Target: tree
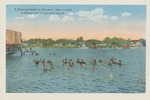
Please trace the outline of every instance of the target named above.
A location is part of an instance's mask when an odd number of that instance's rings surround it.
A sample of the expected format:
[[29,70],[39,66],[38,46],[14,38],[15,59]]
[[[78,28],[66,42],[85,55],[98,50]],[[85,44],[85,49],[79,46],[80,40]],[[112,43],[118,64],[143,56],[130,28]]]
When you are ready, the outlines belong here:
[[61,44],[65,45],[69,43],[67,39],[59,39],[55,41],[58,43],[63,43]]
[[129,37],[127,41],[129,45],[130,43],[131,45],[131,39]]
[[53,41],[50,37],[48,40],[47,38],[47,44],[50,46],[52,46],[54,42],[54,39]]
[[111,44],[111,38],[109,37],[107,37],[102,41],[108,45]]
[[87,40],[86,39],[85,44],[89,46],[92,44],[99,44],[101,42],[99,40],[93,39],[89,39],[91,40]]
[[77,38],[76,42],[84,42],[84,40],[82,36],[78,38]]
[[120,47],[121,46],[124,44],[125,44],[126,40],[122,38],[118,38],[114,37],[113,39],[112,37],[112,41],[111,39],[112,43],[114,43],[118,46]]
[[140,39],[140,44],[141,42],[143,46],[146,47],[146,40],[144,39]]

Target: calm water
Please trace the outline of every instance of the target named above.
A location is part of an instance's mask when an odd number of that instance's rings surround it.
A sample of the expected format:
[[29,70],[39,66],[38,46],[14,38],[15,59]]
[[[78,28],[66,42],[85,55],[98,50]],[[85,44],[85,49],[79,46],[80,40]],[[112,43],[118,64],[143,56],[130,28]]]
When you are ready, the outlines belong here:
[[[26,55],[21,57],[19,53],[12,56],[7,56],[6,65],[6,89],[7,93],[145,93],[145,73],[146,53],[145,48],[123,49],[95,49],[97,50],[89,49],[83,49],[75,48],[77,49],[72,48],[64,49],[56,49],[45,48],[41,49],[32,49],[39,53],[39,56],[37,56],[39,58],[51,59],[53,61],[55,69],[54,71],[50,71],[44,72],[43,69],[42,64],[36,65],[31,61],[36,58],[36,57],[27,52]],[[67,65],[62,66],[61,61],[66,58],[71,58],[74,62],[78,58],[82,59],[88,64],[83,67],[75,63],[73,69],[67,70]],[[120,67],[116,65],[109,66],[107,63],[112,56],[116,57],[118,60],[122,60],[123,65]],[[97,59],[97,60],[101,59],[104,61],[101,63],[97,62],[97,70],[94,71],[92,70],[91,59]],[[55,51],[56,55],[52,55]],[[51,55],[48,54],[51,53]]]

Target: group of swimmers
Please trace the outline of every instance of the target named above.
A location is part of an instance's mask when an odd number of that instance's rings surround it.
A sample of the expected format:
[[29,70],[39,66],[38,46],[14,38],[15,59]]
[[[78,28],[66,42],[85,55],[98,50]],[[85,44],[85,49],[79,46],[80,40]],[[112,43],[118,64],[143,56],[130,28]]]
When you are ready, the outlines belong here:
[[[81,66],[82,67],[83,67],[87,65],[85,61],[83,59],[77,58],[75,62],[71,59],[64,58],[66,59],[62,60],[62,65],[67,65],[69,71],[72,67],[73,67],[75,63]],[[92,68],[94,70],[98,69],[96,67],[97,62],[96,59],[92,59],[91,64],[93,65]],[[102,62],[102,60],[99,61]]]
[[[75,65],[73,64],[77,64],[81,66],[82,67],[87,65],[87,64],[83,59],[77,58],[76,61],[74,61],[70,58],[68,59],[66,58],[62,60],[61,63],[63,66],[66,65],[67,65],[67,69],[69,70]],[[47,71],[49,71],[47,70],[51,71],[55,69],[53,63],[50,59],[48,60],[47,60],[44,58],[39,60],[36,58],[37,59],[33,59],[33,61],[37,66],[40,62],[41,63],[44,69],[42,70]],[[116,61],[118,60],[117,59],[113,57],[112,56],[109,60],[108,65],[112,66],[110,65],[115,64],[116,64],[120,66],[122,65],[121,60]],[[103,62],[102,59],[96,60],[97,59],[92,59],[90,62],[91,66],[92,64],[92,69],[93,71],[98,69],[97,68],[97,66],[96,68],[97,62],[102,63]],[[53,55],[57,55],[56,54],[54,51]],[[52,53],[49,53],[49,55],[52,55]]]
[[[81,66],[82,67],[87,66],[87,64],[83,59],[77,58],[76,61],[71,60],[73,59],[67,58],[69,59],[66,58],[61,61],[61,65],[65,66],[66,65],[67,66],[67,70],[69,70],[76,64]],[[37,59],[33,59],[33,63],[34,61],[37,66],[40,62],[41,63],[43,67],[43,71],[53,71],[55,68],[52,61],[50,59],[46,60],[45,58],[39,60],[36,58]],[[105,61],[103,61],[100,59],[101,60],[92,59],[90,62],[90,63],[92,67],[92,68],[93,71],[97,70],[97,63],[101,63]],[[112,57],[108,63],[108,65],[112,66],[110,65],[114,64],[118,64],[119,66],[123,65],[121,63],[121,60],[120,60],[117,62],[116,58],[114,58]]]
[[67,65],[68,68],[66,69],[70,70],[74,65],[74,63],[72,59],[67,59],[67,58],[64,60],[62,60],[62,65]]
[[114,64],[118,64],[120,67],[122,65],[121,60],[117,61],[117,59],[113,57],[111,57],[108,63],[110,65]]
[[55,69],[53,65],[53,62],[51,60],[47,60],[46,62],[45,58],[39,60],[36,58],[37,59],[33,59],[33,61],[37,66],[40,62],[42,64],[44,72],[45,71],[49,71],[47,70],[51,71]]
[[49,53],[49,55],[56,55],[55,51],[54,53]]

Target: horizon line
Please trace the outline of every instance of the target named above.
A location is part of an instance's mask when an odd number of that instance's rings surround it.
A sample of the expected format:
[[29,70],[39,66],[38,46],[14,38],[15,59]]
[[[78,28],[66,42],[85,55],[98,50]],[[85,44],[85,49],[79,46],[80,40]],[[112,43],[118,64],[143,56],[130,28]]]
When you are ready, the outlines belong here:
[[126,40],[130,39],[131,40],[136,40],[145,39],[146,41],[146,38],[142,37],[137,39],[127,38],[117,37],[113,36],[115,37],[110,37],[108,36],[103,39],[98,39],[94,38],[88,39],[84,39],[84,37],[82,36],[79,37],[75,39],[69,38],[60,38],[56,39],[50,38],[39,38],[41,37],[35,38],[23,39],[22,37],[22,39],[27,41],[33,39],[51,39],[55,41],[61,39],[72,40],[76,40],[81,37],[82,37],[84,41],[91,40],[95,40],[102,41],[106,38],[110,38],[111,39],[116,38],[120,38]]

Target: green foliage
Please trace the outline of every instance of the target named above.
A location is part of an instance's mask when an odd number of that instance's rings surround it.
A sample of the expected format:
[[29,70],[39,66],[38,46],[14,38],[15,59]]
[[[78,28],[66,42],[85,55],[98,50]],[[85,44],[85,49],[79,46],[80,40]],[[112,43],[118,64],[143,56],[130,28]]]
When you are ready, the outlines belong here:
[[71,43],[75,43],[75,41],[70,39],[60,39],[56,40],[56,43],[62,43],[63,45],[67,45]]
[[40,45],[45,46],[49,46],[53,45],[54,41],[55,40],[49,39],[43,39],[37,38],[39,39],[31,39],[26,42],[30,45],[36,45],[36,46]]
[[101,41],[94,39],[89,39],[91,40],[86,40],[85,43],[87,46],[91,46],[93,44],[100,44],[101,42]]
[[[41,38],[31,39],[23,42],[28,44],[28,46],[45,46],[54,47],[55,42],[56,43],[61,44],[60,46],[67,47],[72,47],[72,46],[76,47],[80,47],[83,43],[87,46],[89,47],[93,44],[95,44],[99,47],[111,47],[112,44],[116,44],[116,46],[121,47],[126,44],[130,44],[131,43],[131,39],[130,38],[126,40],[122,38],[118,38],[114,37],[114,38],[107,37],[102,41],[97,40],[95,39],[91,39],[84,41],[83,37],[82,36],[76,39],[77,40],[67,39],[60,39],[56,40],[56,41],[50,38],[48,39],[39,39]],[[146,46],[146,40],[144,39],[140,39],[140,42],[144,45],[142,46]],[[99,45],[101,44],[107,44],[105,45]]]
[[117,38],[115,37],[111,39],[111,43],[115,43],[116,45],[120,47],[121,46],[126,43],[126,40],[121,38]]
[[78,38],[77,38],[76,42],[84,42],[84,40],[82,36]]
[[146,46],[146,40],[144,39],[140,39],[140,42],[144,45],[142,46]]
[[102,41],[108,45],[112,44],[110,43],[112,42],[110,37],[107,37]]

